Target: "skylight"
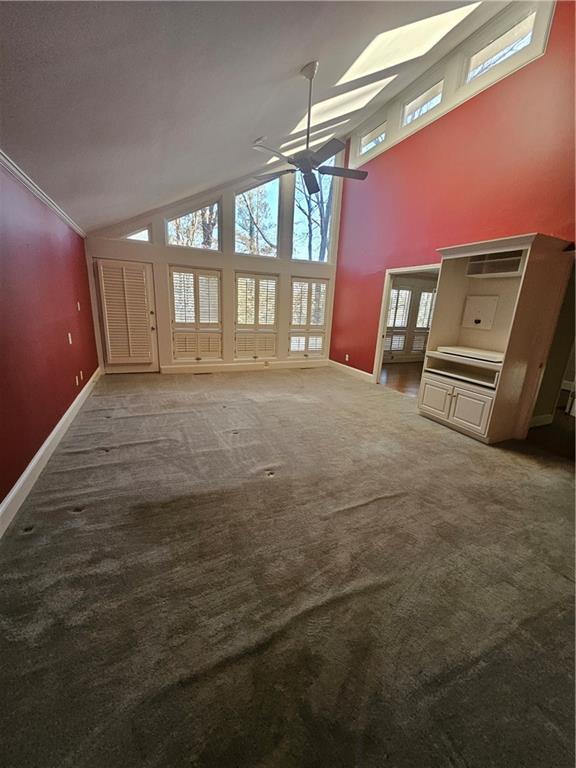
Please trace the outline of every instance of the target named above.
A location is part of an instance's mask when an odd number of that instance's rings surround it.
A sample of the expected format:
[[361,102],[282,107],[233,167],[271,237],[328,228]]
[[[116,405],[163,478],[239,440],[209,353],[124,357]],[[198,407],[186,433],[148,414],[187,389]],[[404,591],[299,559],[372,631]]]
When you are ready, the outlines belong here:
[[[319,124],[342,117],[363,108],[386,86],[395,79],[395,75],[349,91],[325,100],[316,104],[312,107],[312,124]],[[305,114],[291,133],[296,133],[306,127],[307,119]]]
[[534,12],[472,56],[469,63],[468,73],[466,82],[469,82],[497,66],[502,62],[518,53],[529,45],[532,40],[536,12]]
[[367,76],[425,55],[447,34],[481,4],[478,2],[384,32],[374,38],[337,83],[339,85]]
[[440,104],[442,98],[443,80],[427,90],[419,96],[404,106],[402,124],[405,126],[420,118],[427,113]]

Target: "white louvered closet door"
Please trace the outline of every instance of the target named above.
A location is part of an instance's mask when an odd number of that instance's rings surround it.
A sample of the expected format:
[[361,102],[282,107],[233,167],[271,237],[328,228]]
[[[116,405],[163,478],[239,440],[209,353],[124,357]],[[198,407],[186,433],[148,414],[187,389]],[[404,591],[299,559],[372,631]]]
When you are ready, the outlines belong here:
[[109,370],[138,371],[158,371],[155,309],[153,295],[153,278],[151,264],[110,260],[98,260],[98,268],[102,321],[105,343],[106,366]]

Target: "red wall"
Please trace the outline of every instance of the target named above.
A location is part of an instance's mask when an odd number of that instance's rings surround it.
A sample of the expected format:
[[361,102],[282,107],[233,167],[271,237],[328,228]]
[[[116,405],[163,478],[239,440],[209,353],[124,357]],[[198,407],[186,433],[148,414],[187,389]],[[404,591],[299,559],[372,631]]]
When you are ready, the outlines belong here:
[[365,182],[345,182],[343,195],[330,358],[343,363],[348,352],[351,366],[371,373],[373,369],[385,270],[390,267],[430,264],[439,260],[436,248],[536,231],[574,240],[574,3],[559,2],[556,9],[546,54],[468,101],[366,164],[369,175]]
[[[85,383],[98,367],[83,239],[7,171],[0,168],[0,414],[0,500],[7,494],[45,439],[81,390],[75,383],[75,377],[82,368]],[[68,343],[67,333],[72,332],[73,344]],[[76,308],[80,300],[81,312]]]

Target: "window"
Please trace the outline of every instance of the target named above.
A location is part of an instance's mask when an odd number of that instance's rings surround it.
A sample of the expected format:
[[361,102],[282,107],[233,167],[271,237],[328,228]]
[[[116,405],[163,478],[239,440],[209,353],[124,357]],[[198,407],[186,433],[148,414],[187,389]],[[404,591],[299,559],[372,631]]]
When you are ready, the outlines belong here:
[[235,206],[235,249],[237,253],[276,257],[277,252],[279,206],[279,178],[252,188],[236,195]]
[[210,250],[219,250],[219,205],[217,202],[203,208],[185,214],[167,222],[167,232],[168,244]]
[[427,333],[415,333],[413,337],[412,346],[412,352],[417,353],[424,352],[426,345],[427,337]]
[[259,276],[237,275],[237,290],[236,297],[237,311],[236,321],[238,326],[247,326],[251,327],[262,326],[266,328],[274,327],[276,322],[277,277],[273,276],[263,277]]
[[150,242],[150,232],[148,227],[144,229],[140,230],[126,236],[126,239],[141,241],[146,242]]
[[182,267],[172,267],[171,271],[173,343],[173,358],[178,359],[192,359],[197,361],[208,359],[221,358],[220,281],[220,273],[216,271],[195,270]]
[[536,12],[533,12],[526,18],[514,26],[502,35],[484,47],[470,58],[466,83],[471,81],[497,66],[504,61],[528,46],[532,41]]
[[443,80],[427,90],[415,99],[405,105],[403,111],[403,118],[402,122],[403,126],[408,125],[421,117],[440,104],[442,98],[443,84]]
[[386,122],[385,122],[361,137],[360,144],[360,154],[364,154],[375,148],[377,146],[385,141],[386,137]]
[[306,356],[313,355],[321,355],[325,353],[325,320],[327,289],[327,282],[318,280],[297,278],[292,280],[291,328],[290,333],[289,348],[290,354]]
[[274,357],[276,353],[276,328],[277,276],[268,276],[237,274],[236,279],[236,337],[235,354],[236,358],[247,358]]
[[[333,176],[317,174],[318,183],[320,188],[319,192],[313,195],[309,194],[305,186],[302,174],[297,172],[295,181],[294,208],[293,244],[292,259],[319,262],[327,262],[329,254],[330,237],[333,209],[333,200],[335,192],[335,180]],[[334,165],[334,158],[330,158],[324,165]]]
[[384,340],[384,352],[402,351],[404,350],[405,340],[405,335],[401,334],[387,333]]
[[403,328],[407,326],[408,322],[411,297],[411,291],[407,289],[392,289],[391,291],[387,327]]
[[421,291],[417,317],[416,328],[421,329],[428,329],[430,326],[434,300],[435,292]]

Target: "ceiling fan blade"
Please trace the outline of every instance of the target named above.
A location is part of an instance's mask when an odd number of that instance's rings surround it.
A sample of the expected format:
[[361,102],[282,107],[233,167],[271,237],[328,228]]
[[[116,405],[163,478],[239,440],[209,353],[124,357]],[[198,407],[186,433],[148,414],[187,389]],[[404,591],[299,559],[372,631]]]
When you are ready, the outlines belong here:
[[357,180],[363,180],[367,178],[369,172],[364,171],[333,166],[322,166],[317,169],[319,173]]
[[312,171],[302,174],[303,176],[306,187],[309,194],[314,194],[319,192],[320,188],[316,177]]
[[296,172],[296,169],[288,169],[284,170],[281,170],[277,172],[273,173],[267,173],[259,174],[254,177],[255,178],[262,181],[268,181],[273,180],[281,176],[288,174],[292,174]]
[[279,150],[272,148],[260,143],[256,143],[258,144],[253,144],[253,148],[259,151],[262,151],[270,153],[279,158],[291,164],[293,163],[293,159],[290,157],[280,152]]
[[345,148],[345,144],[338,139],[331,139],[317,150],[314,151],[314,160],[316,166],[320,165],[330,158],[332,157]]

